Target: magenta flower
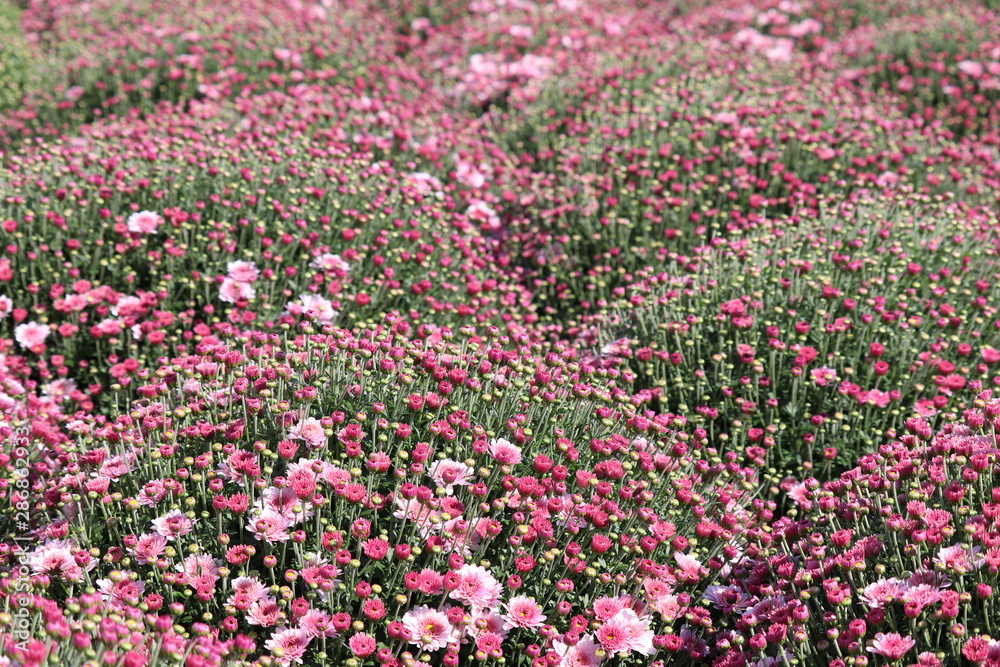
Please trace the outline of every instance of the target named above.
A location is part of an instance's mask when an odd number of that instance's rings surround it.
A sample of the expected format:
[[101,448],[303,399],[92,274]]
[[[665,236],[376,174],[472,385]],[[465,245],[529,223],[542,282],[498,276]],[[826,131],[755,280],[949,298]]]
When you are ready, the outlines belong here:
[[893,662],[901,659],[916,643],[911,637],[904,637],[897,633],[878,633],[869,646],[868,651],[882,656]]
[[352,636],[348,642],[348,645],[353,654],[357,657],[363,658],[368,656],[375,652],[376,648],[376,640],[371,636],[362,632]]

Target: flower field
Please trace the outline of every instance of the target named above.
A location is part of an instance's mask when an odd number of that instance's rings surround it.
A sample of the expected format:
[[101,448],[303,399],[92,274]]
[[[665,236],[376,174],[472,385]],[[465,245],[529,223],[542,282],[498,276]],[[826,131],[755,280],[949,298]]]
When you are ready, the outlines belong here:
[[659,667],[1000,667],[1000,5],[992,0],[211,0],[8,0],[0,11],[0,667],[197,667],[360,666]]

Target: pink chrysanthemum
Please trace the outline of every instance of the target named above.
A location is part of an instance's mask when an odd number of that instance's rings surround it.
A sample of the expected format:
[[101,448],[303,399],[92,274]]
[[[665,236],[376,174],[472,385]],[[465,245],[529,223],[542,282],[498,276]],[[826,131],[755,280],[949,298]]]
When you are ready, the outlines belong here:
[[297,628],[278,630],[265,643],[264,647],[270,651],[279,664],[286,665],[303,662],[302,658],[312,638],[310,634],[303,629]]
[[456,486],[470,484],[475,472],[473,468],[463,463],[449,459],[444,459],[435,462],[428,470],[427,474],[431,477],[440,488],[444,488],[447,495],[452,495]]
[[459,636],[458,632],[451,623],[445,611],[439,611],[427,606],[423,605],[410,610],[403,616],[402,623],[411,633],[410,643],[420,646],[423,650],[433,651],[444,647],[448,644],[458,640]]
[[152,526],[157,533],[169,540],[174,540],[191,532],[195,522],[178,510],[171,510],[165,515],[156,519],[152,520]]
[[133,581],[129,578],[130,572],[122,571],[118,582],[111,579],[101,579],[96,582],[105,602],[115,607],[121,608],[138,604],[146,585],[141,581]]
[[588,635],[583,636],[574,646],[569,646],[558,640],[553,641],[553,648],[561,657],[560,667],[597,667],[603,659],[596,653],[601,646],[595,642],[592,636]]
[[279,542],[284,542],[288,540],[290,536],[287,530],[291,525],[291,521],[284,516],[272,510],[268,509],[263,511],[252,520],[248,527],[257,539],[272,544]]
[[51,331],[48,325],[35,322],[28,322],[17,326],[14,330],[14,337],[18,344],[25,349],[30,349],[43,344]]
[[153,212],[147,211],[141,211],[132,214],[127,218],[126,225],[128,231],[141,234],[151,234],[156,232],[158,227],[164,222],[163,218],[159,215]]
[[348,642],[349,647],[354,656],[362,658],[366,657],[375,652],[377,645],[374,637],[362,632],[352,636]]
[[631,608],[620,610],[616,615],[601,626],[596,633],[597,639],[605,650],[613,653],[634,651],[646,655],[652,655],[655,651],[653,644],[654,633],[649,628],[649,620],[640,618]]
[[328,442],[324,427],[318,419],[309,417],[300,421],[290,428],[288,434],[288,438],[304,441],[311,449],[318,449]]
[[227,276],[235,281],[246,283],[252,283],[259,277],[260,273],[254,262],[245,261],[240,261],[228,262],[227,267]]
[[499,602],[502,591],[500,584],[484,567],[466,564],[456,571],[460,579],[458,586],[449,593],[450,597],[468,605],[475,611],[493,607]]
[[493,440],[489,445],[488,452],[490,456],[500,463],[508,465],[518,465],[522,460],[522,449],[503,438]]
[[516,627],[524,629],[532,629],[542,626],[546,619],[540,607],[534,599],[526,596],[514,596],[505,605],[507,612],[503,617],[509,627]]
[[883,656],[890,661],[896,661],[901,659],[916,643],[911,637],[904,637],[897,633],[877,633],[867,651]]
[[159,534],[142,534],[135,545],[127,549],[136,561],[141,564],[150,564],[155,562],[165,551],[167,544],[167,539],[163,536]]
[[256,292],[250,283],[235,280],[227,276],[221,284],[219,294],[219,299],[226,303],[236,303],[239,301],[249,301],[255,298]]

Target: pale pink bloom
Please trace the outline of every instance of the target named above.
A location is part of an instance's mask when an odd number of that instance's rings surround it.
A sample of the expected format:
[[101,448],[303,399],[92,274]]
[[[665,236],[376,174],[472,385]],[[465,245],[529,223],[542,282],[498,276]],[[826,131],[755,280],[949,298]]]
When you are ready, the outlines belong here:
[[246,616],[247,623],[268,627],[275,626],[283,616],[283,614],[275,598],[268,595],[260,600],[253,602],[247,611]]
[[621,610],[612,618],[603,624],[596,632],[597,639],[605,650],[611,653],[630,652],[634,651],[646,655],[652,655],[655,651],[653,644],[653,631],[649,629],[649,619],[640,619],[631,608]]
[[491,441],[488,448],[488,452],[493,459],[501,463],[508,465],[518,465],[522,460],[522,449],[503,438],[499,438]]
[[14,331],[15,335],[15,339],[23,348],[30,349],[43,344],[51,331],[48,325],[35,322],[27,322],[17,326]]
[[488,229],[494,230],[501,228],[501,222],[498,213],[484,201],[478,199],[470,200],[470,205],[466,212],[467,217],[471,220],[481,222]]
[[428,470],[427,474],[434,480],[438,487],[445,489],[447,495],[452,495],[454,491],[454,486],[470,485],[476,471],[471,467],[463,463],[449,459],[444,459],[435,462]]
[[944,569],[957,574],[965,574],[971,570],[978,569],[984,565],[985,561],[977,555],[982,548],[975,546],[970,551],[965,544],[957,544],[953,546],[942,548],[933,561]]
[[107,579],[97,580],[98,589],[101,593],[104,601],[115,607],[121,608],[138,604],[145,587],[144,581],[133,581],[127,576],[132,573],[128,571],[121,571],[122,580],[117,582]]
[[965,60],[958,63],[958,69],[962,72],[974,78],[981,78],[984,72],[984,66],[980,62]]
[[143,485],[142,489],[137,496],[137,500],[142,506],[152,507],[159,503],[165,497],[168,492],[161,480],[151,480]]
[[167,545],[167,541],[165,537],[159,534],[151,534],[147,533],[140,536],[136,545],[128,548],[128,550],[136,561],[141,564],[152,564],[164,553]]
[[474,610],[471,616],[471,623],[468,627],[468,631],[471,636],[475,637],[484,632],[490,632],[500,636],[503,640],[509,635],[509,629],[503,616],[493,609],[486,609],[482,610]]
[[327,443],[327,436],[320,420],[310,417],[301,420],[289,429],[288,436],[291,439],[302,440],[312,449],[316,449],[320,448]]
[[154,212],[146,211],[142,211],[131,214],[127,220],[127,228],[130,232],[142,234],[151,234],[156,232],[158,227],[164,222],[163,218]]
[[220,289],[219,299],[226,303],[235,303],[239,301],[248,301],[254,299],[256,294],[255,289],[248,283],[235,280],[227,276],[221,284]]
[[127,455],[116,455],[106,458],[103,462],[99,470],[99,476],[108,478],[113,481],[116,481],[123,476],[131,472],[134,468],[135,456],[131,454]]
[[810,373],[813,380],[818,386],[825,386],[837,381],[839,379],[835,370],[826,366],[813,369]]
[[422,194],[428,194],[433,191],[441,191],[442,185],[438,179],[424,172],[413,172],[404,177],[406,184],[415,189]]
[[290,537],[287,529],[293,524],[289,519],[273,510],[268,509],[263,511],[249,523],[249,529],[254,535],[259,540],[265,541],[270,544],[287,541]]
[[822,23],[821,23],[815,19],[809,18],[789,28],[789,36],[799,38],[812,34],[816,34],[822,31]]
[[366,657],[374,653],[377,647],[375,638],[365,633],[361,632],[352,636],[348,642],[348,646],[353,654],[358,657]]
[[764,54],[767,59],[773,62],[790,62],[792,57],[793,43],[790,39],[780,38],[775,40],[772,46],[765,50]]
[[219,563],[209,555],[205,554],[193,554],[186,557],[182,563],[177,565],[176,569],[187,574],[193,579],[198,579],[204,582],[210,582],[214,583],[219,577]]
[[270,651],[279,665],[286,665],[303,662],[303,656],[307,649],[312,637],[306,630],[299,628],[289,628],[276,631],[263,645]]
[[4,295],[0,295],[0,319],[4,318],[12,312],[13,308],[13,302],[8,296]]
[[446,613],[448,606],[442,612],[426,605],[421,605],[407,612],[402,619],[402,623],[411,632],[410,643],[419,646],[426,651],[433,651],[444,647],[451,643],[459,640],[459,631],[453,627]]
[[576,645],[570,646],[558,640],[553,640],[553,649],[562,657],[557,667],[597,667],[602,660],[597,653],[600,645],[596,643],[591,635],[587,634],[582,636]]
[[612,618],[620,611],[627,608],[632,608],[633,600],[629,594],[615,597],[603,596],[593,602],[594,617],[599,621],[606,621]]
[[255,282],[261,273],[254,262],[240,260],[227,263],[227,276],[232,279],[239,282],[250,283]]
[[248,577],[239,577],[231,581],[234,594],[228,598],[227,604],[234,605],[237,594],[243,594],[251,603],[262,599],[266,596],[268,589],[259,579]]
[[707,587],[704,594],[704,599],[708,600],[715,608],[720,610],[726,615],[742,613],[749,605],[750,601],[746,594],[737,586],[712,585]]
[[474,611],[494,607],[500,600],[502,588],[499,582],[484,568],[480,566],[466,564],[456,571],[460,579],[459,586],[450,592],[449,597],[470,606]]
[[152,525],[155,531],[162,536],[171,541],[175,539],[191,532],[196,521],[189,519],[185,514],[178,510],[171,510],[165,515],[152,520]]
[[475,638],[475,642],[477,651],[481,651],[489,655],[502,655],[502,643],[504,638],[497,633],[490,631],[481,631]]
[[332,306],[332,302],[318,295],[312,294],[301,295],[298,302],[288,302],[286,305],[286,314],[298,317],[308,313],[320,324],[330,324],[336,318],[338,313]]
[[143,308],[143,303],[140,297],[128,295],[119,297],[117,303],[111,307],[110,312],[116,317],[127,317],[141,315]]
[[910,587],[902,593],[901,599],[905,605],[915,607],[918,614],[926,608],[939,602],[941,597],[939,588],[929,584],[918,584]]
[[[82,580],[84,569],[76,563],[72,549],[73,544],[68,540],[49,540],[44,544],[37,547],[30,553],[27,560],[34,574],[44,574],[54,578],[59,578],[71,582],[78,582]],[[88,564],[87,571],[96,566],[96,561],[92,559]]]
[[337,254],[326,253],[315,258],[310,264],[311,267],[327,271],[339,270],[345,272],[349,271],[350,265]]
[[544,624],[546,618],[542,613],[541,608],[533,598],[525,596],[514,596],[504,606],[508,612],[503,617],[508,627],[516,627],[524,629],[531,629],[539,627]]
[[886,658],[890,661],[895,661],[900,659],[917,643],[911,637],[904,637],[897,633],[877,633],[871,644],[868,648],[868,651],[882,656]]
[[484,165],[480,165],[485,168],[481,170],[475,165],[461,160],[457,163],[456,172],[456,177],[458,182],[471,188],[476,189],[483,187],[487,179],[485,172],[492,171]]
[[900,580],[895,578],[890,578],[874,582],[862,589],[860,597],[862,602],[869,607],[873,609],[878,608],[882,608],[895,601],[899,600],[901,596],[906,589],[906,585]]
[[687,579],[697,579],[704,575],[706,570],[701,564],[699,560],[695,557],[678,551],[674,553],[674,558],[679,567],[681,577]]
[[329,613],[316,609],[311,609],[299,619],[299,626],[311,635],[311,637],[316,638],[323,636],[330,638],[336,637],[338,634],[332,623],[332,618]]

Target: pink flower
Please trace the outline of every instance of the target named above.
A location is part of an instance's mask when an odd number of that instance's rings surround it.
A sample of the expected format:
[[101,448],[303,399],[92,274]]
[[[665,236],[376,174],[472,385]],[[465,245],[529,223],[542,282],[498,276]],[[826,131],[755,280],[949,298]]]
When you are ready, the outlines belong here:
[[869,646],[868,651],[885,657],[892,662],[901,659],[916,643],[911,637],[904,637],[897,633],[878,633]]
[[235,281],[249,283],[256,281],[260,274],[259,270],[253,262],[243,261],[235,261],[227,263],[227,276]]
[[447,495],[452,495],[454,491],[454,486],[463,485],[469,485],[475,472],[473,468],[457,461],[449,459],[443,459],[434,463],[428,470],[428,474],[435,482],[440,487],[445,489]]
[[330,638],[336,637],[338,633],[332,624],[332,618],[329,613],[316,609],[311,609],[299,619],[299,623],[300,627],[307,631],[314,639],[323,636]]
[[600,647],[594,640],[592,636],[588,634],[580,638],[576,645],[570,647],[558,639],[553,642],[553,649],[562,657],[558,667],[596,667],[602,662],[597,652]]
[[0,319],[4,318],[12,312],[13,308],[13,302],[8,296],[4,295],[0,295]]
[[136,605],[140,599],[145,587],[144,581],[132,581],[129,577],[132,573],[128,571],[122,571],[117,573],[112,572],[112,579],[101,579],[96,582],[104,600],[112,606],[120,608]]
[[983,66],[980,62],[965,60],[958,63],[958,69],[962,72],[973,78],[981,78],[985,70]]
[[489,455],[497,461],[506,465],[516,465],[520,463],[522,459],[522,449],[502,438],[498,438],[490,442],[488,449]]
[[248,301],[254,299],[256,295],[254,288],[248,283],[234,280],[233,278],[227,277],[223,281],[220,290],[219,299],[226,303],[235,303],[239,301]]
[[449,620],[446,611],[449,607],[445,606],[445,611],[439,611],[424,604],[409,611],[403,616],[402,623],[411,633],[410,643],[420,646],[423,650],[432,651],[442,648],[459,639],[459,633]]
[[970,548],[963,544],[958,544],[948,547],[942,548],[933,561],[946,570],[960,575],[983,566],[986,562],[978,556],[981,547],[975,546]]
[[504,605],[507,611],[503,616],[508,627],[516,627],[524,629],[531,629],[539,627],[544,624],[546,618],[542,613],[541,608],[534,599],[526,596],[517,596],[512,598]]
[[289,429],[288,437],[291,439],[303,440],[311,449],[317,449],[323,446],[327,441],[327,436],[321,422],[317,419],[309,417],[300,421]]
[[337,317],[338,313],[333,307],[332,302],[318,295],[312,294],[301,295],[298,302],[288,302],[286,305],[286,313],[298,317],[308,313],[312,317],[320,324],[330,324]]
[[475,611],[493,607],[499,602],[502,591],[501,585],[484,567],[466,564],[456,571],[460,579],[458,587],[450,592],[449,597],[470,606]]
[[649,629],[649,620],[640,619],[632,609],[628,608],[620,611],[612,618],[602,625],[596,632],[597,639],[605,650],[611,653],[628,653],[633,651],[647,655],[652,655],[655,651],[653,644],[653,631]]
[[15,339],[23,348],[30,349],[42,345],[50,333],[50,326],[34,322],[29,322],[15,326]]
[[326,271],[333,271],[338,270],[346,273],[351,266],[337,254],[326,253],[313,259],[309,266]]
[[271,627],[276,625],[282,617],[281,609],[273,596],[267,596],[262,599],[254,602],[250,605],[246,615],[246,619],[249,624],[265,627]]
[[257,517],[252,520],[248,528],[258,540],[266,541],[269,545],[278,542],[284,542],[288,540],[290,536],[287,530],[292,524],[290,520],[284,516],[270,509],[266,509],[260,513]]
[[271,651],[273,657],[277,660],[278,664],[287,665],[293,662],[301,664],[303,656],[313,636],[302,628],[290,628],[277,631],[265,643],[265,648]]
[[190,519],[183,513],[178,510],[171,510],[165,515],[151,521],[155,531],[168,540],[173,540],[189,533],[193,530],[194,521]]
[[862,602],[869,607],[873,609],[882,608],[891,603],[898,600],[906,589],[906,585],[901,580],[894,578],[889,578],[878,581],[871,584],[862,589],[860,597]]
[[164,222],[163,218],[154,212],[146,211],[142,211],[131,214],[127,220],[127,228],[130,232],[142,234],[151,234],[156,232],[158,227]]
[[376,640],[371,636],[363,632],[353,635],[349,640],[348,645],[353,654],[357,657],[367,657],[376,651]]
[[141,564],[152,564],[164,553],[167,545],[167,541],[165,537],[159,534],[143,534],[135,545],[127,549],[136,561]]
[[[36,547],[28,556],[28,564],[35,574],[42,574],[72,582],[82,581],[84,569],[76,562],[72,549],[72,542],[65,540],[49,540],[43,545]],[[96,560],[91,560],[86,567],[87,571],[96,567]]]
[[835,382],[839,379],[835,370],[826,366],[813,369],[810,373],[812,378],[816,385],[821,386],[826,386],[831,383]]

